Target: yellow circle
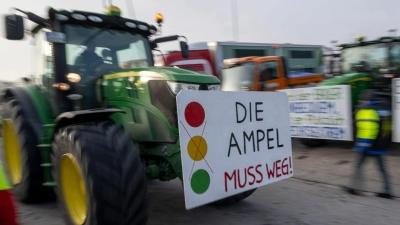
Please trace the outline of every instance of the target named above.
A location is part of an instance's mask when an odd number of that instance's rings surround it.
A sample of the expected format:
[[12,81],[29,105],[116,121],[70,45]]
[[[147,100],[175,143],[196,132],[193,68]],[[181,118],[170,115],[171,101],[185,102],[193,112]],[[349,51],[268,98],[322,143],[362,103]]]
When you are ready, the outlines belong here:
[[193,136],[189,141],[187,145],[187,150],[189,155],[192,160],[199,161],[203,159],[206,156],[208,147],[207,148],[207,143],[205,139],[203,137],[199,136]]
[[19,184],[22,180],[23,169],[22,165],[22,155],[16,130],[13,121],[9,119],[5,119],[3,122],[3,135],[4,145],[6,164],[7,165],[11,181],[13,185]]
[[60,173],[61,187],[64,200],[69,214],[75,225],[81,225],[85,223],[87,214],[87,205],[86,192],[83,177],[80,169],[76,159],[72,154],[68,153],[61,157],[60,169]]

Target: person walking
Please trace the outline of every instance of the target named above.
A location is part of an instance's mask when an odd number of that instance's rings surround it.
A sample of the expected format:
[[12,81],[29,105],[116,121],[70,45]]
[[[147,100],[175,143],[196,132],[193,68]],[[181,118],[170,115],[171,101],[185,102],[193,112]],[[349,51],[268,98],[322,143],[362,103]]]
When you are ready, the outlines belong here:
[[359,195],[359,191],[362,186],[364,179],[362,171],[362,168],[365,163],[367,158],[375,158],[380,171],[383,177],[384,185],[384,191],[376,195],[379,197],[391,199],[393,198],[391,191],[389,174],[386,167],[384,159],[384,155],[388,153],[388,146],[390,142],[391,134],[391,115],[390,106],[388,102],[375,96],[373,90],[369,90],[362,94],[359,107],[355,117],[356,125],[356,142],[353,150],[358,153],[354,172],[351,178],[351,187],[347,189],[350,194]]
[[17,225],[16,213],[11,191],[10,190],[12,187],[9,182],[5,174],[3,166],[0,159],[0,224],[3,225]]

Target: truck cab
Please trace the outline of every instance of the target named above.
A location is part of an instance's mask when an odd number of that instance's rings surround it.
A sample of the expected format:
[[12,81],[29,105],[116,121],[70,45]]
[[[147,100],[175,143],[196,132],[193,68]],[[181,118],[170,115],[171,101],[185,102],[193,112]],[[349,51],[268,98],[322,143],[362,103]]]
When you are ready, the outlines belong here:
[[260,57],[253,56],[248,57],[229,59],[224,60],[224,65],[222,71],[222,90],[227,91],[238,91],[242,90],[247,91],[271,91],[290,88],[311,86],[322,81],[324,78],[324,74],[316,74],[298,71],[288,74],[286,67],[286,63],[284,58],[280,56],[272,56]]

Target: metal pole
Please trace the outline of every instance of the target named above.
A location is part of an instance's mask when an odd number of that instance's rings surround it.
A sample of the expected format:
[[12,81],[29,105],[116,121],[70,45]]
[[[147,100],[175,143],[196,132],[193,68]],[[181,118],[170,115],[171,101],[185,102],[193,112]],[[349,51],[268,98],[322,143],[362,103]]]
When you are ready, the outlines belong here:
[[235,41],[239,41],[239,32],[238,17],[237,0],[231,0],[232,10],[232,27],[233,37]]
[[126,2],[128,10],[129,16],[134,19],[136,19],[136,15],[134,9],[134,7],[132,3],[133,0],[126,0]]

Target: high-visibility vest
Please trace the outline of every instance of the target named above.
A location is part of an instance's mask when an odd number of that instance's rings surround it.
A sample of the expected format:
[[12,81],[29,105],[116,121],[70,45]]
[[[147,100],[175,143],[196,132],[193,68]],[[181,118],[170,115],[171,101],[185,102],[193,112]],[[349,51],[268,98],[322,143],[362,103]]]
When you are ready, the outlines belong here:
[[377,137],[380,130],[380,124],[379,126],[380,119],[379,114],[373,109],[362,109],[357,112],[356,117],[357,134],[357,138],[364,139],[375,140]]
[[3,190],[11,189],[12,188],[9,182],[7,177],[3,166],[0,160],[0,191]]

